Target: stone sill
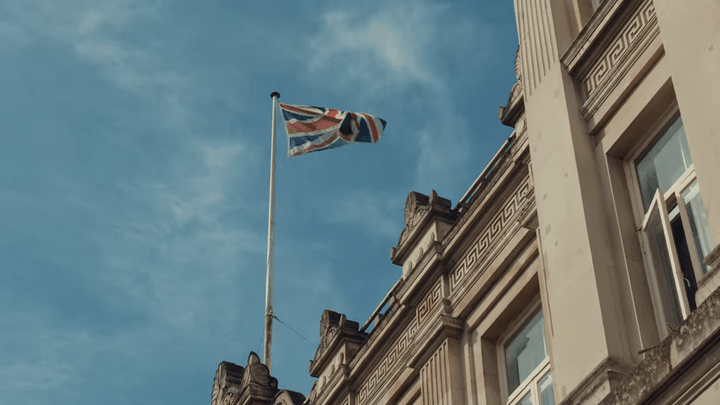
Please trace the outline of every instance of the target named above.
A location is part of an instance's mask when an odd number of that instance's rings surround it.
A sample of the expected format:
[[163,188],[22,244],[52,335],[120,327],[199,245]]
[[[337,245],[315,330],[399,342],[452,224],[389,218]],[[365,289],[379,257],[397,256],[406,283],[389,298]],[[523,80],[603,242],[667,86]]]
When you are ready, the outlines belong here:
[[659,398],[671,401],[670,396],[682,395],[696,381],[686,381],[702,377],[703,373],[711,372],[703,362],[708,352],[720,350],[720,290],[715,289],[707,298],[682,324],[657,346],[646,352],[645,359],[598,405],[624,405],[650,403]]

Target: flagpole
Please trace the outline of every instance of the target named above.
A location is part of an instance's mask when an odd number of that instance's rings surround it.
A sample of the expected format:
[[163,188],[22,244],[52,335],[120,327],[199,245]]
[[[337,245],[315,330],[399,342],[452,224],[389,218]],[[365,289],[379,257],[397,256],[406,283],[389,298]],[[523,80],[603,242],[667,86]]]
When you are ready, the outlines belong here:
[[271,151],[270,185],[269,198],[268,240],[267,257],[266,291],[265,314],[264,345],[264,362],[270,373],[271,365],[272,331],[273,309],[272,303],[273,293],[273,269],[274,247],[274,232],[275,218],[274,220],[275,203],[274,199],[275,185],[276,147],[276,121],[277,101],[280,96],[279,92],[271,92],[272,104]]

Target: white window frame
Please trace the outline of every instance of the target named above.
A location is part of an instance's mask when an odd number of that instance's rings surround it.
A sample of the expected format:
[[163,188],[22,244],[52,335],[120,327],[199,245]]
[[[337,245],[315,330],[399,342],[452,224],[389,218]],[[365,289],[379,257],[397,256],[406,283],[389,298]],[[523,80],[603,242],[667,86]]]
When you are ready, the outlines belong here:
[[540,400],[539,393],[537,388],[540,381],[547,373],[551,371],[550,356],[550,352],[548,346],[549,341],[545,327],[544,330],[547,356],[513,392],[508,392],[507,372],[505,354],[505,345],[525,324],[539,308],[542,313],[544,323],[546,318],[542,307],[540,298],[538,297],[518,316],[516,321],[512,325],[498,340],[497,348],[498,368],[501,392],[501,397],[504,405],[513,405],[519,402],[529,391],[533,392],[531,396],[533,405],[540,405]]
[[646,274],[649,281],[655,316],[658,327],[664,335],[669,334],[669,321],[666,316],[667,311],[664,307],[664,302],[658,282],[649,245],[650,243],[646,232],[653,215],[659,215],[663,230],[666,246],[670,259],[675,290],[679,300],[678,304],[683,321],[690,313],[690,307],[684,284],[684,278],[680,264],[679,258],[670,226],[670,217],[667,207],[673,204],[677,206],[685,235],[688,251],[689,249],[696,284],[699,284],[703,276],[702,265],[696,254],[697,250],[691,228],[688,214],[684,203],[683,192],[697,180],[694,164],[691,164],[676,182],[665,192],[657,189],[652,201],[645,212],[636,165],[639,160],[669,128],[675,120],[681,117],[677,105],[673,105],[664,112],[661,117],[638,144],[630,153],[630,158],[626,159],[626,174],[632,188],[630,195],[634,209],[640,243],[642,247]]

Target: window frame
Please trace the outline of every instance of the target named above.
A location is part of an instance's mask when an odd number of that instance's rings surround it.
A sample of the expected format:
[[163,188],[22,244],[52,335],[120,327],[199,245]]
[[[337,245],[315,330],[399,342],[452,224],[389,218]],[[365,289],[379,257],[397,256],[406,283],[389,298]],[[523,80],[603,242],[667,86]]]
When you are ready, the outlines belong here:
[[669,322],[657,278],[650,247],[650,242],[646,231],[653,213],[657,212],[660,217],[673,275],[674,286],[679,302],[675,303],[679,308],[683,321],[691,313],[687,294],[683,282],[684,278],[680,264],[676,246],[670,228],[670,222],[675,219],[675,215],[671,218],[667,207],[673,204],[677,207],[688,249],[697,286],[704,276],[702,264],[697,255],[697,250],[683,196],[683,192],[697,180],[694,163],[690,164],[683,174],[664,192],[658,187],[647,210],[645,210],[637,168],[637,164],[666,132],[678,118],[682,118],[678,104],[674,103],[660,114],[660,118],[646,132],[635,146],[628,153],[624,159],[626,174],[631,189],[629,193],[636,222],[636,227],[641,248],[646,275],[648,279],[656,323],[660,331],[665,335],[669,334]]
[[[533,405],[540,405],[539,393],[537,389],[533,390],[532,386],[537,386],[539,382],[547,373],[551,372],[550,351],[548,345],[549,341],[547,331],[546,317],[542,306],[541,297],[538,296],[519,314],[514,321],[509,324],[509,328],[498,338],[496,346],[498,363],[498,372],[500,385],[502,404],[507,405],[513,405],[518,403],[528,392],[532,391],[531,398]],[[544,326],[543,331],[547,354],[545,358],[529,375],[525,380],[521,381],[517,388],[512,392],[508,392],[507,369],[505,355],[505,345],[528,322],[538,309],[542,312]]]

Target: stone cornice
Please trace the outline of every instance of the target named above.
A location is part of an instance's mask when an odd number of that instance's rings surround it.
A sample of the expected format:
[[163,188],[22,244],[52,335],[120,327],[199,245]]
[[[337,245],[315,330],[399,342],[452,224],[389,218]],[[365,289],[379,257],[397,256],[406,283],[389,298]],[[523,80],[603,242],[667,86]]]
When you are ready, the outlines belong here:
[[499,118],[502,124],[514,128],[516,123],[525,111],[522,83],[519,79],[512,87],[506,106],[501,106],[499,109]]
[[585,63],[589,62],[589,54],[606,35],[609,30],[613,27],[614,22],[621,10],[625,8],[631,3],[638,0],[605,0],[595,12],[586,24],[570,46],[562,56],[561,61],[571,74],[572,74]]

